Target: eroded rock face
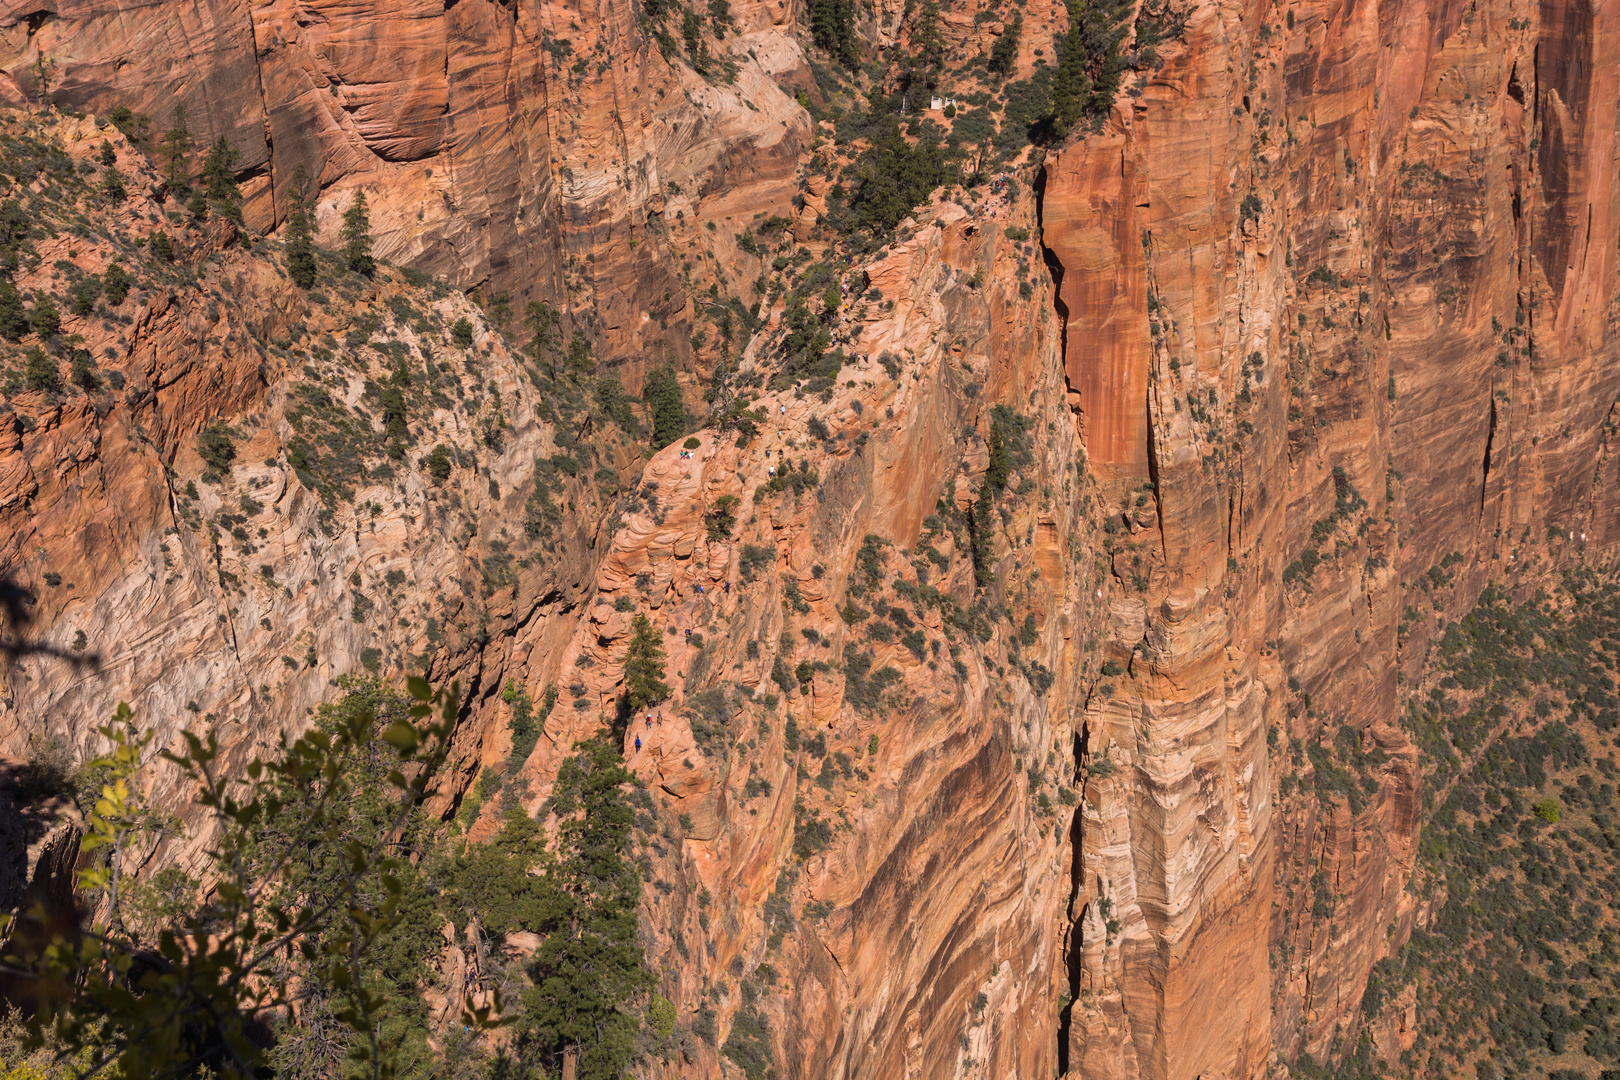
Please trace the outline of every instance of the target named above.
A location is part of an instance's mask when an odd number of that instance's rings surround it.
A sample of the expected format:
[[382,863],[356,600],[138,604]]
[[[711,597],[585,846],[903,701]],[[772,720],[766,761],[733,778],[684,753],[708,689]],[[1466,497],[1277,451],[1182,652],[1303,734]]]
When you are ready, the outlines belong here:
[[[0,442],[0,559],[38,598],[27,631],[57,651],[7,668],[0,748],[19,756],[38,729],[83,746],[122,697],[171,741],[180,726],[214,724],[238,763],[268,748],[368,654],[388,676],[419,663],[469,692],[443,809],[511,749],[502,686],[558,695],[539,744],[508,788],[539,807],[573,744],[615,714],[633,616],[646,614],[666,645],[673,695],[624,731],[625,754],[651,794],[646,920],[651,965],[693,1036],[649,1067],[656,1076],[716,1076],[740,1017],[758,1018],[784,1076],[1252,1077],[1354,1031],[1367,971],[1423,918],[1403,892],[1417,840],[1422,764],[1399,715],[1432,640],[1494,578],[1525,584],[1619,540],[1608,440],[1620,376],[1614,360],[1616,16],[1611,10],[1434,2],[1380,7],[1197,5],[1155,71],[1132,77],[1107,123],[1020,173],[1012,201],[937,198],[881,253],[841,268],[852,302],[837,327],[855,357],[826,389],[782,386],[760,396],[758,432],[708,429],[649,458],[615,435],[595,468],[559,487],[546,535],[527,535],[539,468],[593,433],[559,421],[524,360],[461,296],[417,292],[392,275],[324,307],[283,280],[274,253],[227,246],[219,230],[184,237],[200,288],[142,287],[115,326],[68,323],[127,380],[117,393],[17,400]],[[165,115],[178,92],[202,137],[225,133],[250,169],[248,220],[273,226],[272,192],[300,161],[321,163],[325,236],[358,186],[374,200],[381,252],[494,294],[564,298],[607,372],[691,350],[692,290],[761,272],[735,236],[764,209],[786,215],[809,124],[777,84],[803,78],[791,7],[735,4],[737,81],[705,80],[646,45],[626,5],[517,7],[462,0],[447,7],[293,5],[9,8],[5,66],[19,80],[41,46],[56,61],[64,101]],[[371,315],[371,340],[478,378],[419,415],[419,442],[396,472],[329,507],[287,457],[311,383],[290,352],[332,338],[314,383],[382,426],[366,395],[392,357],[346,335]],[[992,514],[978,586],[967,520],[988,476],[996,405],[1027,441]],[[217,419],[239,429],[239,458],[219,485],[201,483],[196,432]],[[738,374],[770,377],[783,309],[769,307]],[[98,268],[129,249],[63,242],[44,255]],[[457,454],[449,488],[436,484],[419,455],[440,441]],[[68,656],[81,628],[104,655],[95,680]],[[811,191],[793,227],[810,243],[826,192]],[[944,22],[954,48],[987,32],[954,14]],[[477,326],[469,356],[442,329],[463,315]],[[134,220],[162,212],[146,171]],[[102,131],[62,120],[81,157]],[[196,839],[157,851],[151,864],[197,857]],[[173,777],[152,773],[152,796],[180,804]],[[490,446],[491,383],[508,427]],[[380,618],[356,622],[357,590]],[[491,804],[470,835],[499,827]]]
[[[1353,1042],[1367,970],[1403,942],[1415,913],[1402,890],[1413,861],[1419,815],[1418,755],[1400,721],[1399,672],[1417,678],[1437,629],[1471,605],[1489,578],[1528,581],[1551,566],[1604,555],[1615,529],[1614,485],[1607,475],[1607,423],[1620,383],[1614,362],[1614,17],[1515,4],[1260,8],[1198,5],[1161,69],[1121,99],[1105,130],[1047,161],[1044,241],[1060,263],[1070,398],[1082,413],[1085,444],[1124,530],[1115,545],[1109,650],[1124,672],[1112,697],[1089,705],[1075,931],[1078,973],[1067,1065],[1084,1076],[1258,1075],[1269,1053],[1330,1055]],[[1377,762],[1346,801],[1314,746]]]
[[[586,693],[556,711],[524,773],[537,806],[574,740],[592,731],[618,694],[631,610],[649,615],[666,643],[675,696],[630,721],[624,744],[633,768],[655,794],[661,816],[647,914],[656,936],[651,958],[684,1021],[706,1007],[717,1011],[721,1043],[743,1010],[764,1020],[791,1076],[949,1075],[988,1067],[999,1075],[1046,1075],[1056,1066],[1067,870],[1060,793],[1069,783],[1074,645],[1098,613],[1067,560],[1086,545],[1063,489],[1077,494],[1070,418],[1061,405],[1059,326],[1041,298],[1018,295],[1017,263],[1035,256],[1033,244],[1006,240],[1003,228],[1033,223],[1028,190],[1002,217],[945,201],[920,213],[909,237],[858,271],[883,296],[844,321],[857,359],[824,394],[766,393],[760,434],[740,446],[734,432],[700,434],[698,449],[666,448],[648,464],[642,487],[650,507],[625,518],[596,575],[597,598],[561,658]],[[1052,426],[1035,428],[1029,457],[1009,483],[1031,488],[995,536],[998,571],[990,592],[1015,626],[1030,618],[1030,645],[1011,643],[1004,627],[966,634],[976,591],[963,531],[941,523],[962,491],[982,483],[990,400],[1013,400]],[[690,1043],[684,1056],[654,1065],[658,1075],[719,1075],[712,1049]],[[903,603],[918,636],[911,643],[870,633],[881,604]],[[798,494],[770,490],[771,468],[797,470],[812,463],[818,483]],[[741,500],[735,536],[711,537],[706,518],[727,495]],[[832,825],[831,844],[795,849],[813,821]],[[1038,691],[1012,668],[1056,674],[1051,689]],[[715,693],[733,698],[716,734]],[[853,617],[845,602],[871,606]]]
[[[418,268],[491,299],[509,295],[514,312],[536,298],[578,312],[599,353],[640,373],[643,355],[690,352],[693,295],[724,279],[750,285],[761,267],[730,240],[760,213],[787,213],[810,120],[779,83],[809,82],[805,57],[791,32],[798,5],[738,0],[721,59],[738,65],[731,79],[700,75],[680,57],[664,57],[625,3],[513,5],[481,0],[452,3],[210,0],[190,5],[52,2],[0,4],[0,64],[13,94],[37,94],[32,66],[43,53],[54,67],[54,99],[63,106],[106,115],[119,106],[149,117],[155,143],[181,104],[199,152],[221,136],[241,155],[248,225],[269,233],[284,220],[286,187],[301,164],[317,178],[319,231],[334,242],[343,212],[360,189],[369,199],[379,257]],[[682,261],[699,236],[710,250],[683,277]],[[712,222],[726,242],[710,242],[704,227]]]
[[[59,737],[82,761],[98,751],[97,729],[126,700],[160,747],[175,747],[181,728],[217,733],[227,762],[240,766],[300,728],[340,675],[412,668],[463,683],[469,719],[496,690],[515,624],[539,633],[577,606],[591,579],[601,482],[560,479],[556,520],[527,521],[536,463],[579,445],[578,435],[543,403],[526,366],[460,293],[417,290],[390,270],[371,281],[352,276],[306,293],[289,282],[274,251],[244,247],[220,220],[174,228],[175,265],[149,260],[138,245],[156,233],[163,206],[133,191],[152,177],[149,166],[116,135],[89,120],[55,117],[44,124],[77,160],[89,160],[107,138],[132,184],[114,225],[40,240],[40,263],[15,275],[21,289],[49,288],[59,260],[95,274],[117,263],[134,277],[123,302],[99,314],[64,315],[63,334],[75,335],[94,370],[93,388],[65,378],[60,392],[17,389],[11,396],[0,460],[0,554],[7,590],[0,740],[22,758],[38,738]],[[385,456],[379,388],[402,370],[409,402],[410,443]],[[198,812],[167,766],[150,770],[148,797],[191,820]],[[226,427],[234,459],[218,470],[200,457],[199,430],[214,423]],[[208,837],[195,828],[183,845],[171,837],[158,860],[195,859]],[[454,346],[447,326],[462,317],[476,328],[470,349]],[[449,455],[442,478],[421,461],[438,446]],[[601,470],[631,460],[610,438]]]
[[[449,811],[482,769],[510,756],[503,687],[561,692],[536,749],[507,787],[538,806],[574,743],[615,712],[631,614],[646,614],[667,643],[674,696],[625,736],[626,757],[654,794],[649,957],[685,1026],[712,1012],[717,1040],[691,1039],[657,1067],[665,1075],[712,1075],[741,1009],[763,1020],[778,1057],[817,1075],[939,1074],[990,1064],[1003,1073],[1050,1073],[1061,1009],[1074,687],[1100,612],[1077,507],[1090,497],[1061,390],[1059,326],[1042,292],[1019,287],[1039,261],[1037,244],[1005,235],[1035,226],[1033,197],[929,205],[886,252],[848,270],[854,304],[839,329],[856,355],[833,385],[809,395],[788,385],[759,399],[757,432],[705,431],[641,464],[584,422],[559,419],[568,393],[488,329],[463,296],[412,288],[397,274],[328,277],[310,294],[291,285],[272,246],[246,246],[221,224],[175,229],[180,268],[152,264],[136,245],[165,221],[151,171],[113,131],[72,118],[51,120],[72,155],[87,159],[107,136],[135,195],[111,232],[59,241],[87,273],[117,262],[138,269],[136,285],[115,311],[65,322],[102,361],[97,389],[16,394],[6,456],[7,574],[37,600],[7,636],[39,647],[7,666],[0,743],[22,757],[32,735],[59,734],[82,758],[98,747],[94,730],[123,698],[165,747],[185,728],[217,732],[231,766],[271,752],[345,672],[424,670],[466,694],[454,766],[435,805]],[[1023,433],[987,543],[990,577],[978,591],[963,510],[985,481],[993,403],[1007,401]],[[341,420],[369,442],[346,493],[308,456]],[[187,817],[188,829],[139,854],[144,865],[201,867],[208,825]],[[408,389],[410,447],[397,461],[384,456],[383,383]],[[142,781],[155,806],[194,812],[175,770],[154,763]],[[541,467],[589,442],[597,456],[543,500]],[[200,456],[199,429],[227,424],[236,459],[219,468]],[[772,335],[761,335],[742,366],[769,369]],[[737,499],[733,525],[715,532],[712,517],[726,495]],[[456,347],[449,327],[462,317],[474,325],[471,348]],[[46,256],[18,284],[43,286],[55,263]],[[618,475],[635,496],[604,509]],[[470,835],[494,831],[493,805]],[[445,446],[447,477],[426,459]]]

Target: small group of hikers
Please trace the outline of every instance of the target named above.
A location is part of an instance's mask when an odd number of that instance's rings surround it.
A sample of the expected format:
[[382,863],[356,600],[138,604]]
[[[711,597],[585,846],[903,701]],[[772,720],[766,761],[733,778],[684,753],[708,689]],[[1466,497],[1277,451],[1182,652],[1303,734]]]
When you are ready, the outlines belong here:
[[[652,712],[648,712],[645,717],[644,726],[650,732],[655,722],[655,714]],[[639,733],[635,736],[634,746],[637,753],[642,747],[642,740]],[[656,721],[661,723],[662,719],[661,710],[656,715]]]

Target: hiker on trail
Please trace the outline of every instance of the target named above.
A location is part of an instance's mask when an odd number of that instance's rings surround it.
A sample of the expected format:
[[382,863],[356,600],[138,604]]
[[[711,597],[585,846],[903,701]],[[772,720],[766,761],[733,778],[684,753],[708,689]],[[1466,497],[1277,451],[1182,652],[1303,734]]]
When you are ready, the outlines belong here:
[[653,717],[650,712],[646,717],[645,724],[646,728],[650,730],[652,726],[653,722]]
[[638,735],[635,739],[635,749],[637,753],[640,750],[642,745],[640,736]]
[[685,633],[686,638],[690,639],[692,632],[691,628],[686,628]]
[[700,584],[697,586],[697,590],[700,595],[704,593],[704,586]]
[[724,584],[724,590],[725,594],[729,595],[730,589],[730,582],[728,579]]

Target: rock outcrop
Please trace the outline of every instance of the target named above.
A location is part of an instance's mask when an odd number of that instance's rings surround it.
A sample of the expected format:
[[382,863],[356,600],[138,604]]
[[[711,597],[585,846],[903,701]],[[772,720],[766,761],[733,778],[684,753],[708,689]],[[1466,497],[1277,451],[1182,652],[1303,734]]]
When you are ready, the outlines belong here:
[[[1269,1054],[1340,1054],[1353,1040],[1368,969],[1403,942],[1414,914],[1403,888],[1416,851],[1421,761],[1401,723],[1401,679],[1419,680],[1429,642],[1494,579],[1533,585],[1548,566],[1612,557],[1615,504],[1606,443],[1620,379],[1615,367],[1614,18],[1521,5],[1298,6],[1252,9],[1205,3],[1190,10],[1182,38],[1120,100],[1104,131],[1048,159],[1043,239],[1059,264],[1070,396],[1083,417],[1085,445],[1124,532],[1115,543],[1110,650],[1124,670],[1117,693],[1086,710],[1087,783],[1080,832],[1076,999],[1068,1066],[1084,1075],[1257,1075]],[[1380,764],[1335,793],[1334,760],[1363,753]]]
[[[508,627],[576,608],[591,580],[600,509],[632,457],[613,430],[580,433],[579,388],[543,382],[532,357],[513,353],[461,294],[407,285],[396,271],[322,282],[309,294],[291,284],[270,245],[244,243],[219,219],[174,230],[175,263],[151,255],[163,205],[135,193],[92,230],[69,227],[94,198],[66,189],[34,198],[41,233],[33,269],[16,274],[23,291],[59,291],[64,260],[87,276],[117,265],[130,275],[128,293],[90,313],[62,315],[75,363],[49,358],[59,389],[24,383],[22,346],[4,359],[10,389],[0,481],[0,548],[7,592],[5,669],[0,675],[0,741],[23,757],[37,738],[60,738],[81,760],[95,755],[99,728],[126,699],[162,749],[174,746],[181,728],[215,731],[231,763],[271,751],[344,674],[429,668],[483,696],[498,692]],[[90,159],[106,139],[134,187],[151,173],[112,129],[67,117],[44,126],[76,162]],[[169,769],[153,770],[151,799],[185,816],[195,812]],[[396,388],[408,434],[388,450],[386,386]],[[203,429],[219,431],[229,460],[203,459]],[[455,345],[449,325],[464,318],[474,333],[466,349]],[[479,689],[479,673],[492,661],[494,686]]]
[[[1356,1036],[1367,973],[1428,915],[1406,891],[1425,802],[1424,762],[1401,716],[1437,636],[1494,581],[1527,590],[1577,562],[1612,560],[1620,531],[1611,449],[1616,399],[1616,13],[1572,4],[1193,5],[1155,17],[1175,31],[1131,74],[1108,119],[1012,169],[1008,196],[939,192],[880,250],[827,266],[809,300],[848,356],[826,376],[781,374],[789,298],[763,284],[772,256],[820,255],[838,193],[817,175],[791,213],[815,129],[782,85],[814,93],[789,6],[737,3],[703,74],[652,44],[627,4],[517,6],[462,0],[443,7],[10,5],[0,39],[19,100],[43,52],[64,105],[166,114],[184,100],[199,138],[223,136],[243,153],[249,227],[268,232],[293,166],[319,164],[323,237],[360,187],[376,207],[380,254],[476,290],[483,304],[394,269],[301,291],[285,279],[278,245],[218,224],[179,230],[180,265],[155,262],[149,238],[174,208],[135,144],[93,117],[42,120],[82,163],[106,137],[132,185],[124,224],[82,228],[50,206],[23,288],[117,264],[140,269],[127,301],[65,323],[101,374],[85,391],[26,389],[21,348],[2,346],[10,412],[0,434],[0,568],[9,584],[0,750],[24,757],[30,734],[55,733],[83,754],[120,698],[169,745],[183,726],[217,730],[236,764],[270,750],[346,672],[424,670],[467,691],[455,762],[434,807],[454,812],[481,769],[508,761],[516,695],[556,702],[504,795],[540,807],[575,741],[618,719],[630,767],[643,782],[648,957],[685,1033],[647,1066],[651,1076],[720,1076],[752,1038],[791,1076],[1259,1077],[1302,1054],[1332,1058]],[[717,378],[714,423],[652,454],[600,387],[559,375],[562,342],[508,345],[527,299],[545,299],[629,388],[666,355]],[[644,716],[616,717],[635,616],[664,641],[673,695]],[[943,13],[948,49],[982,50],[991,39],[977,9]],[[748,345],[698,335],[698,307],[738,314]],[[196,831],[141,855],[151,866],[199,857]],[[409,445],[392,454],[385,386],[401,390]],[[150,770],[149,797],[181,810],[172,774]],[[203,430],[228,435],[234,461],[203,457]],[[468,815],[473,840],[497,829],[495,804]],[[899,12],[883,9],[865,32],[890,43]],[[44,186],[9,173],[13,197],[44,199]],[[1037,61],[1033,6],[1018,71]],[[755,244],[765,215],[791,227]]]
[[[690,352],[695,305],[712,282],[741,295],[761,269],[733,240],[759,213],[787,213],[810,120],[781,84],[809,83],[805,56],[791,31],[799,6],[736,0],[703,74],[669,41],[663,48],[639,26],[631,3],[512,4],[475,0],[446,4],[215,1],[183,6],[26,0],[0,6],[0,64],[11,100],[40,97],[37,66],[47,64],[47,89],[59,106],[107,115],[120,106],[147,120],[141,128],[154,148],[180,106],[199,149],[222,137],[238,153],[249,227],[267,233],[285,220],[287,188],[300,165],[317,178],[319,233],[335,241],[342,213],[359,190],[369,199],[379,255],[521,309],[537,298],[576,312],[602,354],[636,365]],[[709,225],[723,226],[724,242],[710,242]]]
[[[1100,607],[1068,565],[1087,547],[1073,497],[1088,486],[1074,471],[1071,420],[1061,404],[1059,325],[1041,298],[1019,296],[1017,264],[1035,257],[1032,244],[1005,239],[1004,228],[1034,224],[1029,192],[1007,214],[943,201],[918,214],[910,236],[855,273],[882,294],[843,322],[856,359],[818,396],[791,389],[764,395],[757,438],[705,432],[694,451],[672,445],[650,461],[642,483],[649,508],[626,518],[597,572],[597,598],[561,659],[579,678],[573,710],[559,706],[525,771],[537,806],[573,740],[589,733],[618,694],[631,610],[647,614],[666,637],[676,693],[647,719],[631,716],[625,751],[663,810],[647,916],[658,937],[652,960],[683,1019],[717,1011],[721,1043],[743,1012],[762,1021],[797,1074],[846,1077],[959,1074],[1043,1075],[1054,1069],[1062,987],[1067,835],[1058,814],[1072,803],[1072,722],[1081,644]],[[1040,423],[1009,487],[1022,485],[996,537],[997,577],[978,602],[958,493],[984,484],[990,401],[1013,401]],[[707,526],[721,498],[740,499],[736,536],[717,537]],[[667,1075],[716,1075],[719,1066],[706,1052],[667,1064]],[[817,474],[812,486],[774,489],[772,468],[803,476],[801,461]]]

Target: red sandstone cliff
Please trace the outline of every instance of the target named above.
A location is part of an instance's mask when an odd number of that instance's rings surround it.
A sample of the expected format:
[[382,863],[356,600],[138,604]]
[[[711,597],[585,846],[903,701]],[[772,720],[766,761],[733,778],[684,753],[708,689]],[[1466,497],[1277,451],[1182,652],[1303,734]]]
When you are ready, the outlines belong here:
[[[46,655],[8,669],[0,741],[14,753],[44,727],[83,743],[122,696],[168,739],[185,724],[217,723],[240,761],[269,743],[370,647],[392,673],[419,658],[473,691],[458,742],[463,783],[508,753],[502,685],[564,691],[524,775],[539,803],[562,757],[616,693],[631,610],[665,632],[678,691],[631,765],[658,795],[650,958],[684,1023],[712,1009],[721,1042],[744,1007],[765,1018],[782,1071],[797,1076],[1256,1076],[1354,1025],[1365,973],[1408,932],[1422,764],[1398,721],[1402,682],[1420,678],[1428,643],[1486,584],[1605,554],[1617,537],[1608,436],[1620,373],[1614,361],[1616,24],[1606,8],[1433,4],[1198,5],[1157,69],[1132,77],[1106,125],[1051,153],[998,218],[975,199],[926,206],[889,249],[848,271],[881,295],[847,317],[859,355],[826,394],[767,393],[764,432],[747,446],[705,431],[692,458],[672,446],[645,463],[607,436],[589,439],[632,498],[580,481],[560,495],[562,523],[546,545],[517,535],[536,462],[569,443],[503,339],[480,324],[472,396],[423,413],[421,435],[469,455],[447,491],[411,462],[328,517],[282,456],[300,386],[323,385],[359,409],[386,355],[345,343],[310,376],[290,356],[364,318],[435,363],[464,364],[439,327],[473,308],[389,279],[320,310],[278,276],[274,257],[190,237],[199,284],[151,289],[127,329],[81,328],[128,380],[117,396],[12,401],[18,421],[0,452],[6,569],[40,595],[28,632],[65,649],[79,628],[106,644],[99,677]],[[689,347],[693,290],[752,297],[758,263],[727,239],[760,208],[786,209],[809,125],[772,79],[801,65],[791,9],[739,6],[736,86],[696,81],[644,42],[627,6],[512,8],[466,0],[445,9],[329,11],[313,4],[184,9],[13,5],[7,42],[18,79],[43,46],[66,104],[164,113],[178,86],[201,136],[227,133],[255,174],[248,220],[271,225],[269,189],[303,160],[325,162],[325,229],[362,185],[379,205],[383,252],[472,287],[557,299],[613,366]],[[980,616],[959,518],[982,480],[993,404],[1030,418],[1030,459],[1013,478]],[[1387,755],[1355,802],[1315,797],[1308,745],[1343,735]],[[222,418],[245,436],[232,474],[187,504],[197,428]],[[849,600],[904,606],[917,650],[837,614]],[[769,449],[815,469],[815,487],[761,496]],[[848,647],[899,674],[875,704],[852,686]],[[1056,282],[1023,297],[1017,283],[1039,254],[1006,226],[1038,227]],[[719,1076],[718,1048],[693,1039],[659,1074]],[[479,441],[489,383],[499,386],[511,431],[498,450]],[[742,500],[734,535],[711,541],[704,517],[725,494]],[[831,843],[802,860],[792,852],[796,821],[828,822]],[[191,523],[237,512],[256,501],[245,542]],[[767,373],[773,326],[742,357],[740,374]],[[57,254],[95,267],[119,252],[97,242]],[[78,154],[102,134],[88,121],[63,121]],[[347,620],[358,588],[387,618]],[[430,333],[388,305],[431,306]],[[862,546],[884,540],[868,590]]]
[[[1416,849],[1419,762],[1399,719],[1401,673],[1416,679],[1435,631],[1469,607],[1488,579],[1515,578],[1554,529],[1553,562],[1602,556],[1615,534],[1614,484],[1607,474],[1608,420],[1620,386],[1614,355],[1616,19],[1571,5],[1200,5],[1160,70],[1122,97],[1106,130],[1048,160],[1044,239],[1061,264],[1069,394],[1083,416],[1085,448],[1117,507],[1146,479],[1153,498],[1116,547],[1111,648],[1130,663],[1119,692],[1086,711],[1088,759],[1109,758],[1117,771],[1087,781],[1076,930],[1082,952],[1069,1064],[1085,1075],[1254,1075],[1269,1054],[1330,1053],[1353,1024],[1369,966],[1402,943],[1413,913],[1402,889]],[[1289,741],[1329,742],[1344,729],[1387,755],[1359,815],[1309,795],[1311,767]],[[1128,549],[1143,560],[1136,597],[1121,558]],[[1326,884],[1331,914],[1311,913],[1318,880]],[[1107,901],[1120,927],[1110,934],[1096,908]]]
[[[322,234],[335,239],[341,215],[358,189],[370,200],[379,256],[416,267],[490,299],[509,294],[514,312],[536,297],[575,313],[601,351],[620,363],[689,352],[694,298],[715,282],[741,296],[760,270],[729,241],[758,210],[787,213],[809,119],[779,84],[808,81],[803,53],[791,32],[798,6],[739,0],[731,6],[733,29],[712,47],[737,69],[728,78],[702,77],[678,57],[665,58],[626,3],[506,4],[485,0],[440,4],[211,1],[187,5],[131,5],[27,0],[0,5],[0,63],[11,97],[38,96],[34,67],[43,56],[52,67],[54,101],[105,115],[120,106],[149,118],[155,142],[181,105],[199,148],[223,136],[241,155],[248,225],[267,232],[284,219],[286,188],[298,166],[308,166],[320,189],[317,217]],[[722,244],[699,230],[711,222],[724,226]],[[691,257],[696,238],[710,251]]]

